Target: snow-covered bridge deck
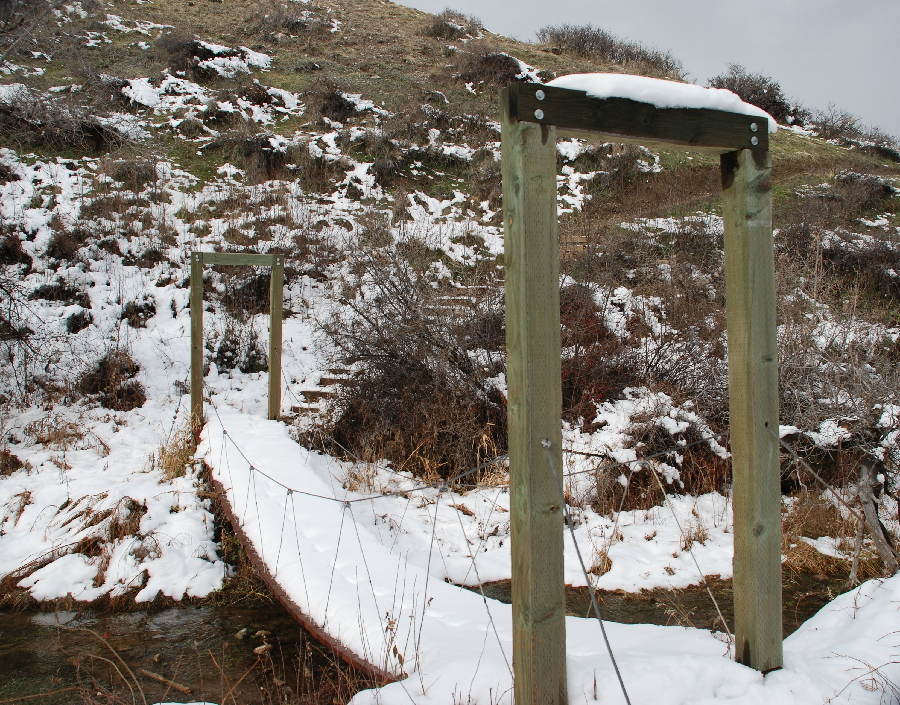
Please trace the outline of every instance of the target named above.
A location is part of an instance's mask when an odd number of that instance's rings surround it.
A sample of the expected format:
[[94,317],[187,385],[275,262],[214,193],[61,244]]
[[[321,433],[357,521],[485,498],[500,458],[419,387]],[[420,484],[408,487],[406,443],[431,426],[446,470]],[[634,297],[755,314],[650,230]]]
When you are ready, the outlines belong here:
[[[363,500],[378,493],[355,483],[366,470],[308,450],[291,440],[286,426],[220,405],[209,417],[198,453],[204,457],[248,551],[264,566],[263,573],[281,600],[311,628],[359,665],[388,683],[379,689],[360,692],[353,703],[512,703],[512,631],[510,607],[444,581],[472,560],[470,555],[447,560],[433,540],[436,526],[462,497],[435,489],[409,491],[418,484],[409,479],[406,494]],[[751,703],[896,702],[900,672],[893,658],[900,629],[900,580],[871,581],[834,601],[785,641],[785,669],[764,676],[732,661],[727,643],[705,630],[611,623],[606,626],[632,703]],[[571,617],[566,619],[569,696],[572,702],[624,703],[596,621]],[[412,516],[392,525],[379,501],[423,505],[432,524]],[[498,505],[499,490],[490,496]]]

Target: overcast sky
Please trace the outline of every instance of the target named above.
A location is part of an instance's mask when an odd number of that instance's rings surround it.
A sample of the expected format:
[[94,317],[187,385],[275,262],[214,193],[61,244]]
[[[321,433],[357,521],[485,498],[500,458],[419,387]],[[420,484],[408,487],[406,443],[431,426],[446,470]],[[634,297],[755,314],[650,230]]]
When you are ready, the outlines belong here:
[[756,0],[747,3],[730,0],[568,0],[400,0],[401,4],[436,13],[447,7],[478,17],[489,31],[524,40],[533,40],[536,29],[549,24],[591,24],[625,38],[670,52],[683,62],[691,80],[704,86],[707,79],[724,71],[728,63],[740,63],[751,72],[768,74],[779,82],[785,94],[809,108],[825,109],[829,102],[900,138],[900,4],[900,0]]

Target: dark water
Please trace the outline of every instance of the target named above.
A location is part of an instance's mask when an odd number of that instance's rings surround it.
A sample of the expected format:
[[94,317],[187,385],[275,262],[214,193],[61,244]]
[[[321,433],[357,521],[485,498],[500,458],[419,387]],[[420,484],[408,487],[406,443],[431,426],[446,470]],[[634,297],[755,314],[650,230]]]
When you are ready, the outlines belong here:
[[[620,591],[598,591],[597,596],[603,619],[615,622],[690,626],[700,628],[716,628],[723,631],[716,610],[705,588],[701,586],[693,586],[676,590],[657,589],[631,593]],[[784,636],[791,634],[803,623],[844,590],[845,578],[840,578],[794,573],[785,569],[782,579]],[[734,629],[733,593],[731,580],[709,578],[709,586],[717,601],[730,630]],[[568,615],[581,617],[592,616],[590,596],[587,588],[566,587],[566,610]],[[511,581],[505,580],[484,584],[484,595],[507,603],[511,602]]]
[[[278,605],[248,608],[201,606],[149,613],[139,612],[99,614],[12,612],[0,613],[0,701],[69,688],[81,684],[97,697],[96,685],[114,690],[124,702],[132,702],[130,692],[103,657],[112,660],[124,672],[120,656],[142,686],[147,702],[223,702],[248,703],[346,703],[357,690],[372,686],[345,665],[339,663]],[[703,586],[670,591],[659,589],[634,594],[602,591],[598,594],[604,618],[614,622],[668,624],[710,628],[717,622],[716,611]],[[784,572],[783,579],[785,637],[843,590],[843,579]],[[733,626],[733,598],[731,582],[712,578],[709,583],[732,630]],[[566,588],[567,613],[584,618],[591,607],[587,588]],[[509,603],[510,580],[485,584],[485,595]],[[66,703],[79,701],[83,693],[68,691],[21,703]],[[190,694],[181,693],[144,675],[141,670],[151,671],[190,689]],[[261,657],[253,652],[267,642],[273,648]],[[253,636],[261,629],[272,633],[264,638]],[[239,640],[235,634],[246,627],[247,637]],[[96,702],[111,702],[98,696]],[[136,691],[136,702],[143,702]]]
[[[125,673],[124,667],[109,647],[115,650],[139,682],[148,703],[207,701],[221,703],[230,690],[235,703],[297,702],[298,696],[312,696],[302,702],[344,702],[366,684],[345,666],[336,662],[279,606],[255,608],[189,607],[150,614],[138,612],[103,614],[58,613],[54,613],[10,612],[0,614],[0,701],[77,686],[81,682],[99,702],[109,702],[97,694],[108,687],[130,704],[131,693],[109,664],[97,657],[109,658]],[[80,702],[81,693],[69,691],[23,703],[59,703]],[[155,673],[190,689],[190,694],[181,693],[141,673],[141,669]],[[253,651],[267,642],[273,648],[261,658]],[[234,635],[245,627],[249,633],[242,641]],[[252,636],[261,629],[272,633],[265,638]],[[136,703],[143,700],[135,687]]]

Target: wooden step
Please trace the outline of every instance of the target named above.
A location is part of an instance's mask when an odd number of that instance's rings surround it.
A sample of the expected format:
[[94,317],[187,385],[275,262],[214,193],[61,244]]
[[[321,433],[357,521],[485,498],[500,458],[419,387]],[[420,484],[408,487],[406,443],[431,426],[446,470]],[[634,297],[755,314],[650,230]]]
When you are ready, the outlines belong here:
[[318,413],[320,410],[320,408],[316,406],[306,405],[295,405],[291,407],[291,413],[298,415],[314,413]]
[[346,383],[350,379],[347,377],[322,377],[319,382],[320,386],[329,386],[338,385],[340,386]]
[[325,390],[304,390],[300,392],[308,402],[316,402],[324,399],[336,397],[335,391]]

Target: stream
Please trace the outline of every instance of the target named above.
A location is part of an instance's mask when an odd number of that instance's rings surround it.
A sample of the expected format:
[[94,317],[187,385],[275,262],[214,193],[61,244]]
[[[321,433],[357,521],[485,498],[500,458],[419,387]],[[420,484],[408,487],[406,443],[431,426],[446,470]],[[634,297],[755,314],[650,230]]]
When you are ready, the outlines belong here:
[[[149,613],[136,611],[112,613],[11,611],[0,614],[0,702],[44,703],[132,703],[131,692],[112,667],[114,663],[134,687],[137,681],[147,703],[166,702],[265,703],[345,703],[359,690],[373,685],[357,672],[336,660],[278,605],[248,607],[192,606]],[[667,624],[711,628],[718,621],[716,610],[702,585],[676,590],[659,589],[634,593],[599,591],[598,598],[604,618],[615,622]],[[786,572],[783,577],[784,629],[786,637],[842,590],[843,579]],[[731,580],[708,579],[727,622],[733,630],[733,602]],[[566,587],[566,611],[571,616],[586,617],[591,606],[588,589]],[[509,603],[511,583],[508,579],[484,585],[485,595]],[[167,679],[190,693],[166,685],[147,673]],[[56,692],[45,697],[16,701],[24,696]],[[134,702],[143,702],[137,688]]]

